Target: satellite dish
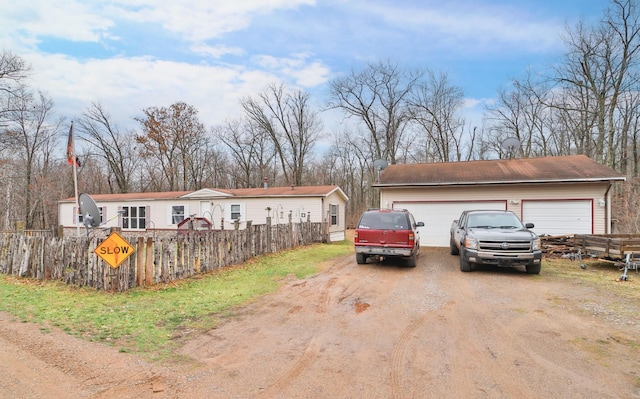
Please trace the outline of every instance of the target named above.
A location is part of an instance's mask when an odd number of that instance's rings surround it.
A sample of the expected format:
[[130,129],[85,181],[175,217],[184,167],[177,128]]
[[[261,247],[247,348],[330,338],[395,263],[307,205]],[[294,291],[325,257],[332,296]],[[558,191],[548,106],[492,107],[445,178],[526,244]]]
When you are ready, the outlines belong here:
[[509,155],[509,159],[512,159],[511,158],[515,152],[515,150],[519,148],[520,144],[520,140],[514,137],[509,137],[502,141],[501,146]]
[[388,165],[388,163],[386,160],[382,159],[376,159],[378,160],[374,160],[373,165],[376,170],[377,170],[378,178],[378,182],[380,182],[380,172],[385,169]]
[[98,227],[102,223],[102,219],[98,208],[95,202],[89,194],[83,193],[79,195],[79,203],[80,213],[83,217],[83,223],[87,229],[90,227],[94,228]]
[[376,159],[378,160],[374,160],[373,165],[376,170],[381,171],[385,169],[388,166],[388,162],[386,160],[382,159]]

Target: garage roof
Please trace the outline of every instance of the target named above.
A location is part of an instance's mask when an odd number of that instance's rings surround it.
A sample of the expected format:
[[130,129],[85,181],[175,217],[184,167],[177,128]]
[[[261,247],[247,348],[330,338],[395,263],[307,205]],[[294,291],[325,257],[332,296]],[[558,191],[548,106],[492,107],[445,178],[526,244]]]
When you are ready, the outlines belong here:
[[573,182],[622,181],[626,180],[625,176],[610,168],[596,162],[584,155],[574,155],[570,156],[542,157],[536,158],[450,162],[440,163],[401,164],[389,165],[381,174],[379,183],[373,187],[457,185],[536,183]]

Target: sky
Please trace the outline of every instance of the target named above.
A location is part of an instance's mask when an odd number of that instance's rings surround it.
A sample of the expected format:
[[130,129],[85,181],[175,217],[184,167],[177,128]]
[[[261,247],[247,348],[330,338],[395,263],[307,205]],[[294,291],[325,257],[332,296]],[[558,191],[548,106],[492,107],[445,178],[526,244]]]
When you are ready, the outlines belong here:
[[[100,103],[118,126],[134,129],[138,126],[134,119],[147,107],[167,107],[179,100],[198,108],[200,120],[209,128],[241,116],[240,99],[263,91],[272,83],[284,83],[288,88],[308,91],[319,110],[326,104],[330,80],[364,68],[370,63],[389,60],[408,68],[425,68],[438,73],[446,73],[450,83],[461,88],[465,96],[465,113],[472,119],[481,115],[482,111],[513,78],[523,77],[526,70],[543,71],[560,60],[565,49],[561,36],[579,21],[597,24],[609,4],[608,0],[189,0],[0,0],[0,47],[22,57],[32,68],[29,85],[44,92],[54,100],[56,114],[71,122],[93,103]],[[326,130],[340,129],[338,118],[324,126]]]

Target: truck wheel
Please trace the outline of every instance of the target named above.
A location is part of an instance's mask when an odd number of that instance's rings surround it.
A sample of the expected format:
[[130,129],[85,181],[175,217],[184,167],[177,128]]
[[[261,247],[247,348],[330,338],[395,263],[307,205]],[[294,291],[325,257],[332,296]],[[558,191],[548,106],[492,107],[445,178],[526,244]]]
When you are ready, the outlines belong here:
[[456,245],[455,244],[453,237],[451,237],[450,240],[450,254],[453,255],[459,255],[459,251]]
[[365,264],[366,262],[366,257],[364,254],[360,253],[356,253],[356,260],[357,264]]
[[417,261],[417,255],[415,252],[411,257],[407,259],[407,266],[410,267],[416,267]]
[[526,272],[529,274],[539,274],[541,270],[541,264],[528,264],[526,267]]
[[460,256],[460,270],[463,272],[468,272],[472,271],[470,262],[466,259],[463,253],[461,253]]

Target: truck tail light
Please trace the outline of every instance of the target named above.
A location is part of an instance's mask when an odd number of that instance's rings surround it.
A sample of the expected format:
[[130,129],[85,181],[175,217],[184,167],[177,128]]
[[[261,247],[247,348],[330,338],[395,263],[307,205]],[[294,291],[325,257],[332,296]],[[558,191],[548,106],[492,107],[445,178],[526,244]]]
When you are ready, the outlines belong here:
[[411,232],[408,237],[409,245],[412,246],[415,244],[415,236],[413,232]]
[[358,237],[358,233],[359,232],[355,231],[354,236],[354,243],[358,243],[359,241]]

